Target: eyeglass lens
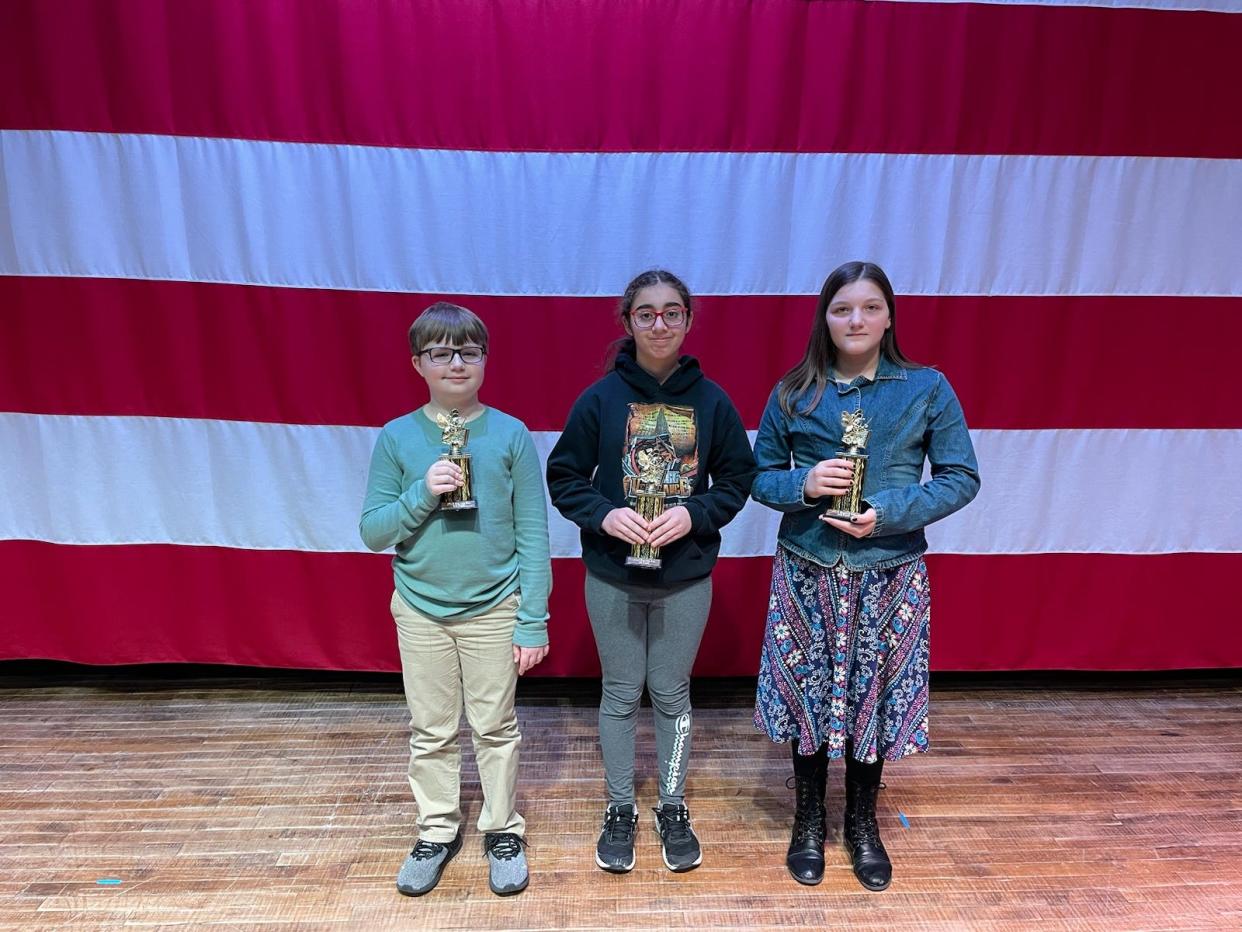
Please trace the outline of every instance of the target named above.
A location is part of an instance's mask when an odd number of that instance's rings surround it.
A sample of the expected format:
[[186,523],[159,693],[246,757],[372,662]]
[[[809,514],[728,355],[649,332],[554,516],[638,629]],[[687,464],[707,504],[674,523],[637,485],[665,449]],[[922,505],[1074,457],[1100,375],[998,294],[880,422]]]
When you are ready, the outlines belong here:
[[463,347],[459,349],[448,347],[433,347],[424,351],[434,365],[445,365],[450,364],[455,356],[459,356],[464,364],[479,364],[485,355],[481,347]]

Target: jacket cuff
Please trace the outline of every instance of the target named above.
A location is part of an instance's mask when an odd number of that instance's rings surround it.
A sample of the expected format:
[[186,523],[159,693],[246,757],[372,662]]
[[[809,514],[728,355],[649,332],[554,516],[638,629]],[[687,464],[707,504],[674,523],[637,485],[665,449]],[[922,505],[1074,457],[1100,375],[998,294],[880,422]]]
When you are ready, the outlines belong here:
[[821,501],[817,499],[807,499],[805,492],[805,481],[811,470],[811,466],[790,470],[789,479],[794,483],[790,491],[785,503],[790,504],[797,504],[809,508],[816,507]]
[[864,504],[875,510],[876,518],[874,526],[870,536],[876,536],[882,533],[884,525],[884,510],[883,506],[872,501],[868,500],[864,500]]

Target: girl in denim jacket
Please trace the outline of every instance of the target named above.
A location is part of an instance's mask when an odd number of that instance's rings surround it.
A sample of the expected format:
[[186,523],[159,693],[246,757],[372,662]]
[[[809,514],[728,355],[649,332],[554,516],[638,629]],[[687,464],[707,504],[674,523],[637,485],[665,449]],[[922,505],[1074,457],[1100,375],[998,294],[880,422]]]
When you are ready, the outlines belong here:
[[[849,262],[835,270],[823,285],[805,357],[775,386],[764,412],[754,447],[759,470],[751,491],[755,500],[784,513],[778,537],[758,685],[755,724],[775,742],[791,742],[796,800],[795,819],[786,864],[796,881],[819,884],[824,871],[826,761],[844,756],[846,771],[844,838],[858,880],[871,891],[888,887],[893,869],[878,832],[875,808],[884,761],[927,750],[928,669],[930,602],[923,527],[964,507],[980,488],[977,463],[960,404],[944,375],[906,359],[897,346],[893,290],[883,270],[871,263]],[[855,418],[860,412],[869,428],[861,513],[846,521],[826,515],[830,497],[848,492],[854,466],[836,454],[843,448],[843,413]],[[930,465],[930,480],[922,482],[925,459]]]

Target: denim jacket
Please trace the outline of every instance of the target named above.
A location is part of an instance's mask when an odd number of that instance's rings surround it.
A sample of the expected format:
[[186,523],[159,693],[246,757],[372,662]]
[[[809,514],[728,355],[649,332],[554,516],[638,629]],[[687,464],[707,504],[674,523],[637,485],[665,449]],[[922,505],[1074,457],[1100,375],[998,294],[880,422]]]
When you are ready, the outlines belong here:
[[[803,405],[795,405],[795,417],[786,416],[777,402],[779,385],[769,397],[756,438],[755,451],[759,472],[752,486],[753,499],[783,513],[777,542],[801,556],[829,567],[842,560],[850,570],[891,567],[921,555],[927,548],[923,527],[960,509],[974,498],[980,486],[977,462],[960,403],[944,375],[932,368],[906,369],[881,356],[874,381],[860,375],[849,384],[830,383],[814,410],[802,414]],[[870,428],[862,495],[877,517],[873,534],[859,540],[817,519],[828,507],[828,498],[804,500],[803,487],[808,472],[819,461],[832,458],[843,448],[841,413],[861,409]],[[921,483],[925,458],[930,464],[930,481]]]

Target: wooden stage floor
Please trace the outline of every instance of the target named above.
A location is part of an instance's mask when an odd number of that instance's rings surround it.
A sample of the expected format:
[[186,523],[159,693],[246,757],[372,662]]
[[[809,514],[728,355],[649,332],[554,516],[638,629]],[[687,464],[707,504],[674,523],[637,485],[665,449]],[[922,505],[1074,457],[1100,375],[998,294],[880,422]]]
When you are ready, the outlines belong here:
[[[537,929],[693,928],[1078,929],[1242,929],[1242,675],[1089,678],[1052,675],[1009,682],[939,676],[933,691],[933,753],[888,766],[880,823],[895,864],[895,883],[883,894],[866,893],[852,878],[833,826],[826,880],[816,889],[795,885],[782,866],[791,815],[787,755],[752,729],[747,683],[696,683],[696,737],[688,797],[705,852],[703,867],[679,876],[664,870],[647,807],[655,800],[653,742],[647,710],[638,743],[643,819],[637,868],[630,875],[608,876],[593,865],[592,850],[602,806],[592,683],[540,680],[525,684],[519,710],[525,735],[521,791],[530,832],[531,887],[524,895],[501,900],[488,892],[479,838],[473,827],[481,796],[467,744],[464,793],[471,822],[466,845],[433,894],[414,900],[395,893],[393,876],[410,845],[414,808],[405,778],[407,745],[404,707],[396,677],[206,670],[114,671],[0,663],[0,927],[17,929],[123,927]],[[840,821],[839,763],[830,774],[830,820]]]

